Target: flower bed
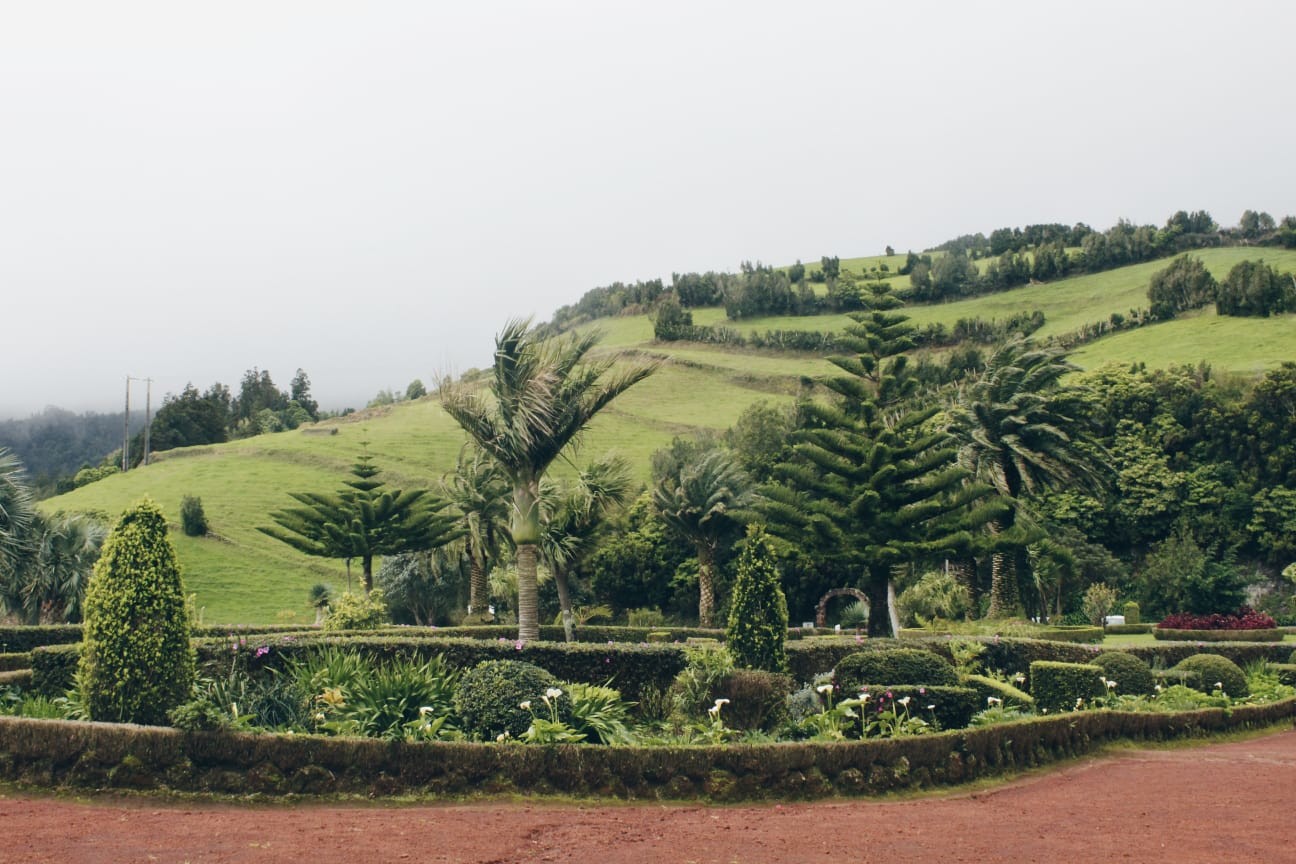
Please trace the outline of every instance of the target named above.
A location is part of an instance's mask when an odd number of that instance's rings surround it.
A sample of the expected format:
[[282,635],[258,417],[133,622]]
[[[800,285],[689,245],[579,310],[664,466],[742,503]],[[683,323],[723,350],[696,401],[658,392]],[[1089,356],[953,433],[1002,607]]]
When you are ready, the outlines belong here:
[[669,747],[529,746],[464,743],[407,743],[375,740],[226,732],[184,732],[167,728],[0,717],[0,779],[45,787],[154,789],[267,796],[332,794],[461,796],[527,793],[642,799],[705,799],[722,801],[816,798],[946,786],[1073,758],[1116,740],[1161,740],[1272,725],[1296,717],[1296,698],[1270,704],[1177,713],[1083,712],[917,737],[853,742]]
[[1197,615],[1189,613],[1178,613],[1168,616],[1159,623],[1158,627],[1174,630],[1262,630],[1276,628],[1278,623],[1270,616],[1247,607],[1242,607],[1235,613],[1223,614]]

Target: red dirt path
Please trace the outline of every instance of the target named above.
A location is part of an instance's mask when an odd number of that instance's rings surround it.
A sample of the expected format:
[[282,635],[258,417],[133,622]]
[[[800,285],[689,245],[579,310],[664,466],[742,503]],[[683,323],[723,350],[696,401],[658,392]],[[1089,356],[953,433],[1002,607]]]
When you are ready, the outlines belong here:
[[309,864],[392,862],[655,862],[711,864],[771,864],[775,862],[1059,862],[1162,861],[1176,864],[1296,862],[1296,835],[1291,814],[1296,803],[1296,729],[1245,741],[1161,751],[1139,750],[1081,761],[989,790],[894,802],[867,801],[725,807],[642,804],[604,806],[516,802],[507,803],[399,806],[275,805],[197,805],[152,798],[101,798],[86,802],[0,793],[0,862],[215,864],[219,862],[305,862]]

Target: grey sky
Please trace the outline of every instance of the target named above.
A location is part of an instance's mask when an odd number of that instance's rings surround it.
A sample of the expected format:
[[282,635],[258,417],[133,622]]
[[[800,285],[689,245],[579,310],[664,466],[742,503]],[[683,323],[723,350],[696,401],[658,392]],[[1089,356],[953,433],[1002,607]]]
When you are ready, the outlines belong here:
[[360,406],[379,389],[488,363],[493,334],[510,315],[547,316],[592,286],[698,269],[735,269],[744,258],[779,263],[931,245],[956,234],[1039,221],[1161,222],[1176,209],[1205,209],[1232,225],[1245,207],[1296,214],[1295,114],[1288,94],[1296,7],[1286,3],[684,3],[174,2],[0,2],[0,317],[9,370],[0,381],[0,417],[26,414],[48,403],[76,409],[116,410],[126,374],[153,376],[156,395],[218,380],[234,386],[247,367],[268,368],[282,388],[302,366],[325,407]]

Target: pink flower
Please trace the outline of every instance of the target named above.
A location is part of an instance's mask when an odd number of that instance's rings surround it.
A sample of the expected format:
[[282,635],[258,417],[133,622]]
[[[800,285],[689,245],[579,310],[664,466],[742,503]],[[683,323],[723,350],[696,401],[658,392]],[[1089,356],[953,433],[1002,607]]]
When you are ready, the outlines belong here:
[[523,650],[524,644],[523,640],[517,640],[514,645],[515,650],[519,651]]

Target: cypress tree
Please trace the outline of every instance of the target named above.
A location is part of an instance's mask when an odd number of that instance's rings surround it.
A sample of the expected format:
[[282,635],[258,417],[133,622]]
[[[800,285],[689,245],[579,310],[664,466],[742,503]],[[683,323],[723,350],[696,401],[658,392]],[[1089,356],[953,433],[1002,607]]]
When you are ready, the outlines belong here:
[[739,556],[726,635],[726,645],[737,666],[779,672],[787,671],[787,657],[785,647],[788,625],[787,603],[781,587],[775,553],[762,527],[754,525],[748,527],[746,544]]
[[194,674],[194,660],[180,571],[161,510],[148,498],[125,512],[109,534],[86,591],[84,641],[78,672],[82,698],[93,720],[158,725],[167,723],[167,711],[189,700]]

